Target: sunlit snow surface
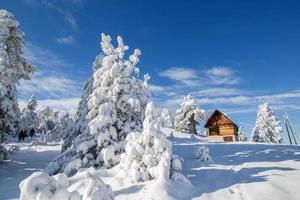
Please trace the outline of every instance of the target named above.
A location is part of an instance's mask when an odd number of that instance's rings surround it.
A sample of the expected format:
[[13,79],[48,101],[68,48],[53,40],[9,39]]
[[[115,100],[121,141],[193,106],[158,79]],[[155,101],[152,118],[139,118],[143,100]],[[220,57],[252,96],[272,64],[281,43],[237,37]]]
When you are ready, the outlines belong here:
[[[185,134],[175,134],[171,138],[173,145],[173,152],[184,158],[183,169],[183,173],[190,181],[192,185],[186,183],[176,182],[164,182],[152,181],[136,184],[132,184],[127,180],[122,179],[118,174],[118,166],[108,170],[95,170],[89,169],[90,173],[101,177],[104,182],[111,185],[116,199],[213,199],[246,199],[268,199],[277,200],[281,199],[298,200],[300,197],[300,146],[278,145],[251,144],[247,143],[212,143],[208,144],[196,137],[191,137]],[[24,144],[19,144],[21,151],[9,157],[12,160],[0,165],[0,199],[18,199],[19,193],[18,185],[20,181],[27,177],[32,173],[43,168],[47,162],[54,158],[59,152],[59,144],[37,145]],[[195,152],[197,145],[206,145],[209,149],[210,154],[212,161],[203,163],[197,160]],[[69,190],[83,190],[80,185],[80,173],[69,179],[70,185]]]

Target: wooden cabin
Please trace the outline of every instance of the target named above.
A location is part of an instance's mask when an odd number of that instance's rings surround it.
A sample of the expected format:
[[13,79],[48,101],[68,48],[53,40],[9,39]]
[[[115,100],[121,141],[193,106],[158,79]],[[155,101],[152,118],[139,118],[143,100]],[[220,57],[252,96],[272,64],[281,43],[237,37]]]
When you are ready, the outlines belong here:
[[205,125],[206,130],[207,130],[209,141],[216,142],[229,142],[238,141],[238,126],[227,116],[218,110],[215,110],[211,116],[208,119]]

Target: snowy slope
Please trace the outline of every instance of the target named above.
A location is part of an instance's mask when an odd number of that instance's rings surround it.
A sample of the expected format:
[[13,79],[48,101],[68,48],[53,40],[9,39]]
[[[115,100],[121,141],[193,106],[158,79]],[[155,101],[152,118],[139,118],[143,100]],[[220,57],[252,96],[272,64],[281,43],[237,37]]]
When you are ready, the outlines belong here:
[[201,142],[192,141],[188,138],[174,138],[173,142],[175,153],[185,158],[183,172],[193,184],[195,188],[194,193],[189,196],[187,194],[187,199],[253,199],[271,199],[275,200],[286,199],[300,199],[300,192],[298,188],[300,183],[300,146],[278,145],[256,144],[239,143],[205,144],[209,147],[213,162],[208,164],[204,164],[195,160],[195,156],[192,152],[196,145],[202,145]]
[[[190,138],[190,136],[185,134],[176,134],[172,139],[174,153],[184,158],[183,169],[183,173],[189,180],[191,184],[179,182],[174,182],[152,181],[136,184],[132,184],[127,180],[122,179],[119,173],[118,166],[108,170],[97,170],[89,169],[90,173],[103,179],[106,183],[111,185],[117,200],[133,199],[201,199],[205,200],[210,199],[242,199],[247,200],[253,199],[257,200],[264,199],[280,200],[284,199],[295,200],[299,199],[300,195],[300,191],[298,188],[300,184],[300,146],[258,144],[240,143],[212,143],[208,144],[196,138]],[[45,165],[45,163],[49,161],[59,153],[59,145],[55,144],[33,146],[28,144],[20,144],[21,148],[20,152],[12,156],[13,161],[0,165],[0,199],[18,199],[19,194],[18,185],[21,180],[28,176],[33,172],[42,169]],[[205,145],[209,147],[213,161],[209,163],[204,163],[197,160],[194,152],[197,145]],[[83,174],[79,173],[70,179],[70,191],[77,190],[82,193],[85,189],[82,183],[84,178]]]
[[20,148],[19,151],[13,154],[9,155],[9,160],[4,163],[5,164],[0,164],[0,200],[13,199],[18,199],[20,194],[19,185],[21,181],[29,176],[34,172],[43,170],[47,163],[49,162],[60,153],[60,144],[56,143],[48,144],[32,144],[29,138],[26,138],[27,141],[24,143],[12,143],[6,146],[7,148],[12,146],[16,146]]

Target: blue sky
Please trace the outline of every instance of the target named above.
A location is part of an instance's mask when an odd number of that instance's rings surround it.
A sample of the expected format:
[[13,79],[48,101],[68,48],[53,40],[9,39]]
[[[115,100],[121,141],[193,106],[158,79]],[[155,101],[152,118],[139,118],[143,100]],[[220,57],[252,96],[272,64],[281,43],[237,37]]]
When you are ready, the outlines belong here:
[[300,2],[295,0],[269,1],[218,1],[214,0],[200,1],[120,1],[112,0],[108,1],[94,0],[25,0],[21,1],[1,0],[0,8],[9,10],[20,23],[21,28],[25,34],[26,46],[25,50],[27,58],[38,67],[39,71],[35,74],[32,80],[23,82],[19,88],[19,98],[22,104],[32,93],[37,96],[41,105],[49,105],[63,110],[76,109],[78,100],[82,91],[83,84],[92,73],[91,66],[96,55],[100,53],[100,36],[102,32],[109,34],[114,38],[118,35],[122,36],[125,43],[130,46],[129,54],[136,48],[143,50],[139,66],[142,73],[149,73],[153,100],[161,107],[166,107],[175,111],[184,95],[191,94],[196,97],[201,107],[207,110],[209,114],[216,108],[227,113],[249,133],[255,121],[257,105],[264,102],[269,102],[274,109],[277,116],[281,118],[283,111],[288,111],[296,129],[300,130],[300,83],[299,79],[300,75]]

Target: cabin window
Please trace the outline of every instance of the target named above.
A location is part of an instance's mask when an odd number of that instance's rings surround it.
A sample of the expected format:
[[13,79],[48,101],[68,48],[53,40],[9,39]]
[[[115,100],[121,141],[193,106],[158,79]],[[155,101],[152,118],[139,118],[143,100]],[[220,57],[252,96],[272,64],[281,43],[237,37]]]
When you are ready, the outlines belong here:
[[224,141],[227,142],[233,142],[233,137],[231,136],[226,136],[225,138],[224,136]]

